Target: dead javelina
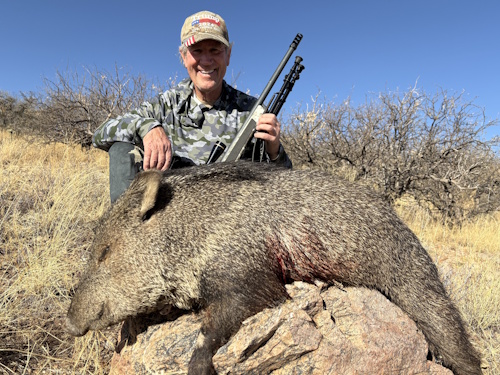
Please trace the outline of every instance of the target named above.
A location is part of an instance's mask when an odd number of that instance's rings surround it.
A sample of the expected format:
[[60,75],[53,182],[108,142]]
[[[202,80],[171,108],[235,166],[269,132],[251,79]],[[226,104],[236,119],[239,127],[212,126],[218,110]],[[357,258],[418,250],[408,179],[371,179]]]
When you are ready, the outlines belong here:
[[160,300],[182,309],[201,309],[205,317],[197,344],[189,365],[189,374],[207,374],[213,372],[212,356],[238,329],[243,320],[267,307],[278,304],[288,296],[283,284],[294,281],[335,280],[347,285],[377,289],[409,315],[423,332],[433,353],[457,374],[481,374],[480,357],[470,342],[459,313],[450,300],[438,276],[437,268],[414,234],[406,227],[389,206],[369,190],[317,171],[287,170],[260,164],[240,162],[189,168],[162,174],[153,170],[139,174],[130,187],[100,221],[92,247],[92,254],[88,268],[75,293],[67,317],[68,331],[75,335],[83,335],[90,329],[100,329],[141,313],[156,311]]

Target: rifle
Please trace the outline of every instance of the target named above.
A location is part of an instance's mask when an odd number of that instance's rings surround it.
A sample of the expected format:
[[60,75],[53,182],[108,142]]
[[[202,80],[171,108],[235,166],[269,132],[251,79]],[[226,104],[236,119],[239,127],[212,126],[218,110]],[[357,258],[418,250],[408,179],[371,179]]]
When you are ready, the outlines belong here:
[[[225,144],[219,141],[214,146],[208,159],[207,163],[235,161],[240,158],[248,142],[254,134],[256,125],[259,117],[264,113],[272,113],[277,115],[286,100],[296,81],[300,78],[300,74],[304,67],[301,63],[303,59],[299,56],[296,57],[295,62],[290,71],[284,78],[284,82],[279,92],[274,94],[267,106],[267,110],[263,107],[263,103],[274,85],[291,56],[296,49],[302,38],[302,34],[297,34],[284,57],[256,102],[247,119],[232,142],[227,149]],[[224,155],[219,161],[220,154]]]

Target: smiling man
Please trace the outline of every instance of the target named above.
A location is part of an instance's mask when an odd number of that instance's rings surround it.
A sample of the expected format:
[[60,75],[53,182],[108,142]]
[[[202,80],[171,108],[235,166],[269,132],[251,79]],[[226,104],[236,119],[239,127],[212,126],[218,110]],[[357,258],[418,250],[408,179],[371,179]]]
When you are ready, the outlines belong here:
[[[136,110],[105,122],[96,131],[93,138],[93,145],[109,152],[110,164],[110,193],[112,203],[126,190],[136,173],[142,169],[165,169],[205,164],[215,143],[219,140],[228,146],[244,123],[257,99],[228,85],[223,78],[230,61],[232,45],[229,41],[228,31],[224,20],[217,14],[207,11],[202,11],[188,17],[183,24],[181,31],[181,45],[179,49],[181,60],[187,71],[189,77],[180,82],[177,86],[161,94],[155,102],[145,102]],[[247,146],[241,159],[249,159],[279,163],[291,168],[292,165],[280,142],[280,124],[274,114],[263,114],[258,120],[254,137]]]

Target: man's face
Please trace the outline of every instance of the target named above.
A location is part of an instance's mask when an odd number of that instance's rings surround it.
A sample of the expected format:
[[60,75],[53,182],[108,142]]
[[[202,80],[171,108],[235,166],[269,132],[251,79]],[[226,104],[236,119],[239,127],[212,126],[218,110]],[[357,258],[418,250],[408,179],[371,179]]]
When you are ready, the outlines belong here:
[[231,51],[230,49],[220,42],[213,40],[204,40],[188,47],[185,54],[181,53],[182,59],[190,77],[194,84],[196,94],[198,98],[207,102],[212,103],[216,101],[220,95],[222,90],[222,82],[225,75],[226,69],[229,64]]

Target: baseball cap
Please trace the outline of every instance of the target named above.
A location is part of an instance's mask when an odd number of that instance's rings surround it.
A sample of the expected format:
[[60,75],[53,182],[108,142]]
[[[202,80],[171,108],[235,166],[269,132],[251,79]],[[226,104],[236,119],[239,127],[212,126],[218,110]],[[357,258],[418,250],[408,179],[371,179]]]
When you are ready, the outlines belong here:
[[181,30],[181,42],[185,47],[190,46],[203,40],[210,39],[219,41],[229,47],[230,46],[227,28],[225,22],[220,15],[214,13],[209,11],[201,11],[186,18],[186,19]]

